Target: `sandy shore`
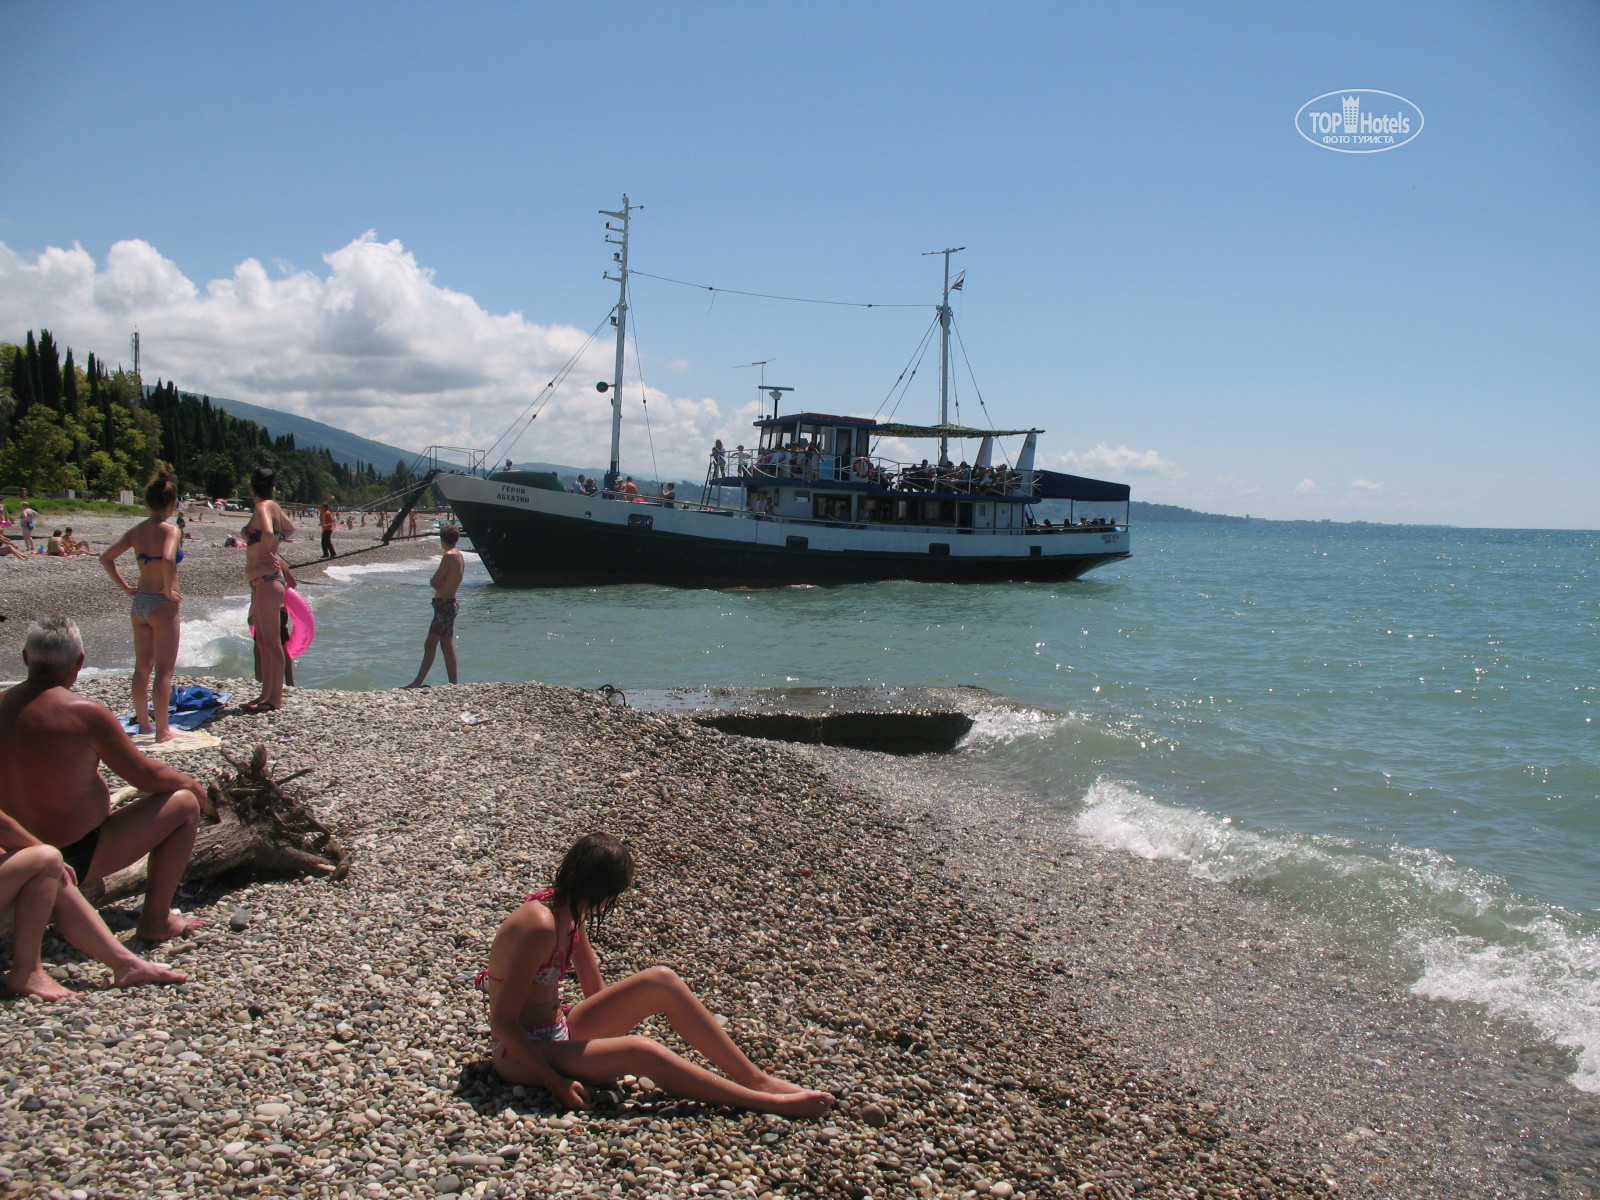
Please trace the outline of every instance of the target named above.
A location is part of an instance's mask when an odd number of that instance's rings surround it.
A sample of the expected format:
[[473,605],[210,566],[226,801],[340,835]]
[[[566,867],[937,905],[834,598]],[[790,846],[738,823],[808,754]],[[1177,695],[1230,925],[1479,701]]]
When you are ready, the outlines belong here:
[[[2,1185],[34,1194],[214,1196],[255,1192],[315,1196],[555,1195],[1260,1197],[1326,1195],[1339,1185],[1225,1124],[1214,1100],[1167,1073],[1135,1068],[1080,1017],[1040,948],[1036,927],[939,865],[953,851],[932,818],[896,819],[869,792],[827,775],[793,749],[708,732],[674,717],[607,707],[585,694],[533,685],[475,685],[413,693],[295,692],[280,715],[226,718],[214,728],[237,751],[263,741],[282,772],[310,765],[314,804],[360,856],[347,882],[233,880],[204,887],[186,901],[216,923],[170,956],[194,975],[181,989],[111,993],[104,971],[53,945],[52,956],[83,997],[57,1006],[4,1002]],[[609,974],[673,963],[761,1061],[791,1078],[832,1088],[843,1100],[830,1120],[800,1123],[677,1103],[629,1079],[592,1114],[559,1114],[545,1096],[502,1086],[486,1070],[486,1014],[470,984],[500,919],[549,874],[572,837],[594,827],[625,836],[641,859],[641,882],[599,941]],[[100,699],[120,699],[120,679],[82,685]],[[214,749],[181,760],[198,775],[218,764]]]
[[[62,558],[35,556],[24,563],[10,556],[0,562],[0,679],[13,678],[20,672],[19,655],[28,622],[45,613],[66,612],[82,628],[90,667],[128,666],[132,653],[127,598],[107,576],[96,557]],[[179,568],[179,589],[191,609],[224,598],[247,599],[243,549],[223,548],[219,543],[243,526],[245,514],[209,514],[204,522],[189,521],[184,561]],[[312,587],[322,580],[326,563],[397,561],[439,554],[436,537],[399,538],[386,547],[381,544],[381,528],[373,525],[334,533],[337,560],[320,559],[320,529],[302,529],[284,555],[302,583]],[[96,556],[136,523],[136,519],[73,516],[48,528],[71,524],[77,536],[88,539]],[[131,552],[120,563],[125,578],[138,580]],[[419,516],[419,532],[433,528],[433,513]]]

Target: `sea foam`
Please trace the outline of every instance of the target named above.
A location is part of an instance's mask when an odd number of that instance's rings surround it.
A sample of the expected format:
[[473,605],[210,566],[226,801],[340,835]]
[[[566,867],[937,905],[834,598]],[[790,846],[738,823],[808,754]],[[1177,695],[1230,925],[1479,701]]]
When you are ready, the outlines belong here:
[[181,669],[215,668],[237,654],[250,655],[249,606],[242,605],[213,608],[204,616],[181,621],[177,666]]
[[1089,841],[1147,859],[1185,864],[1193,875],[1218,882],[1253,885],[1303,909],[1350,921],[1353,933],[1394,938],[1417,975],[1410,989],[1421,997],[1481,1004],[1494,1016],[1531,1025],[1541,1036],[1576,1053],[1576,1070],[1569,1080],[1579,1091],[1600,1092],[1600,927],[1565,910],[1518,897],[1500,878],[1459,865],[1438,852],[1405,847],[1373,847],[1345,839],[1249,830],[1222,815],[1162,802],[1123,782],[1102,778],[1091,785],[1072,824]]

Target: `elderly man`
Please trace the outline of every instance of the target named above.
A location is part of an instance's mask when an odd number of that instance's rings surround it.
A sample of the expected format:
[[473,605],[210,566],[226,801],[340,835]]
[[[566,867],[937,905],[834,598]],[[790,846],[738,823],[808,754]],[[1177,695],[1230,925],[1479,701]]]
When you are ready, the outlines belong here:
[[[70,618],[47,617],[29,627],[23,653],[28,679],[0,694],[0,812],[10,819],[0,824],[0,837],[27,845],[55,845],[78,880],[91,882],[148,856],[148,883],[137,935],[151,942],[177,937],[205,922],[176,916],[169,907],[194,844],[200,813],[201,786],[191,778],[141,754],[109,710],[71,692],[84,662],[81,635]],[[55,913],[59,929],[68,940],[113,968],[119,986],[143,982],[179,982],[184,975],[139,960],[116,942],[76,887],[62,888]],[[102,760],[109,769],[148,795],[112,811],[107,786],[97,771]]]

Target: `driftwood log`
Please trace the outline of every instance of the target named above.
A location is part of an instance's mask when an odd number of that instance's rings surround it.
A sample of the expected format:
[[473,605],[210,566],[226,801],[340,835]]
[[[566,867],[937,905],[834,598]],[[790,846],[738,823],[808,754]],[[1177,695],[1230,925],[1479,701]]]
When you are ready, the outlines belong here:
[[[258,745],[247,764],[221,753],[234,770],[231,776],[221,770],[208,785],[204,810],[193,853],[183,876],[184,882],[206,879],[234,870],[281,874],[317,874],[335,881],[347,876],[352,859],[332,831],[321,823],[302,799],[283,790],[285,786],[309,772],[304,770],[275,781],[269,772],[265,745]],[[146,861],[142,860],[125,869],[82,887],[84,896],[98,906],[143,893],[147,882]]]

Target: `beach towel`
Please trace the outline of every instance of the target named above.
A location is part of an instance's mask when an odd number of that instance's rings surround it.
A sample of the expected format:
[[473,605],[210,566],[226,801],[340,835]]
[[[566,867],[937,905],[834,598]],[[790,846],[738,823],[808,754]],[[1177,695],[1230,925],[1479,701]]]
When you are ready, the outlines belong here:
[[[173,686],[168,713],[168,723],[172,728],[182,730],[195,730],[216,716],[222,707],[232,698],[232,693],[219,693],[205,687],[197,686],[181,688]],[[131,734],[137,733],[137,722],[133,714],[120,717],[123,728]]]
[[155,755],[166,753],[191,751],[220,745],[220,739],[214,735],[202,730],[178,730],[169,741],[162,743],[155,743],[153,733],[144,735],[135,734],[132,739],[134,743],[143,753]]

